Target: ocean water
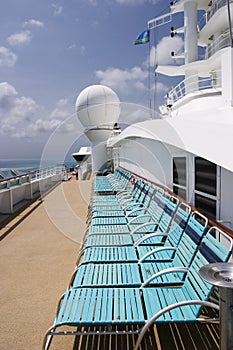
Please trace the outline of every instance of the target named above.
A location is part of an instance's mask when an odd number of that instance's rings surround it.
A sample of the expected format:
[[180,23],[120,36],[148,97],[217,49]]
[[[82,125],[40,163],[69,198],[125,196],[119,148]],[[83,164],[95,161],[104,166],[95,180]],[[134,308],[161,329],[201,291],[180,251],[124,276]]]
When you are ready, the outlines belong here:
[[[27,172],[39,169],[41,166],[40,162],[41,163],[40,159],[37,160],[33,159],[14,159],[8,160],[4,159],[0,159],[0,179],[2,178],[1,173],[5,176],[2,177],[11,177],[17,175],[15,174],[20,174],[27,173]],[[46,162],[46,164],[43,163],[42,167],[50,166],[58,164],[65,164],[67,168],[68,169],[78,164],[75,160],[67,160],[64,162]]]

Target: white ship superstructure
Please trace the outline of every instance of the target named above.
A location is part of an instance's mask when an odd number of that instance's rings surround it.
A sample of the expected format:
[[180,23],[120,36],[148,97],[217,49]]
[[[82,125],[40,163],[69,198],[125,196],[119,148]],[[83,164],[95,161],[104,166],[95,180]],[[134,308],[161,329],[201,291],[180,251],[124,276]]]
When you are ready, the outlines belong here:
[[[164,185],[189,202],[212,217],[232,228],[233,214],[231,207],[233,195],[233,159],[232,155],[233,139],[233,56],[231,28],[232,24],[233,2],[224,0],[215,1],[197,0],[190,1],[182,0],[171,5],[171,13],[149,21],[147,26],[151,29],[164,22],[165,26],[179,12],[184,12],[184,25],[180,28],[172,28],[173,35],[184,35],[184,54],[172,53],[175,59],[177,55],[184,57],[184,64],[165,66],[159,65],[156,69],[157,73],[172,76],[183,76],[183,80],[174,88],[168,92],[166,104],[160,107],[161,114],[160,119],[150,120],[132,125],[126,129],[113,141],[115,165],[119,165],[151,181]],[[205,57],[198,57],[199,47],[205,48]]]

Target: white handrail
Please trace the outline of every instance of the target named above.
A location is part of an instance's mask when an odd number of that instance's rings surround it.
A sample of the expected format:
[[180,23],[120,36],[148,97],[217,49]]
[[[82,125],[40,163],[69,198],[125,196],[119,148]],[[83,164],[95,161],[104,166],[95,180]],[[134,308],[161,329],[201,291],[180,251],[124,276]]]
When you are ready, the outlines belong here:
[[213,71],[211,77],[207,77],[203,78],[196,76],[195,75],[185,79],[182,81],[168,93],[166,97],[167,97],[168,105],[172,105],[180,99],[190,93],[199,92],[208,89],[213,89],[213,88],[217,90],[221,87],[221,83],[219,76],[218,71]]
[[6,189],[12,188],[12,187],[20,185],[24,183],[30,183],[37,180],[51,176],[58,174],[63,174],[65,175],[66,170],[65,165],[57,165],[48,167],[44,168],[41,168],[37,170],[28,172],[20,175],[15,176],[8,178],[0,179],[0,191]]

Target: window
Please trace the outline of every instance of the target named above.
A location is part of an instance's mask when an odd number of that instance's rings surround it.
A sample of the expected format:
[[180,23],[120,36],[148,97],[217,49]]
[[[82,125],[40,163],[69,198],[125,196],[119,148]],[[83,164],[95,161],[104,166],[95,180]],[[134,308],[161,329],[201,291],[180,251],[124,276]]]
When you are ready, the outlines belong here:
[[173,160],[173,192],[182,198],[186,200],[186,157],[174,157]]
[[216,219],[217,201],[217,166],[213,163],[206,160],[200,157],[196,157],[195,160],[195,207],[200,210],[205,214],[210,216]]
[[216,172],[217,167],[216,164],[210,162],[206,160],[196,156],[195,161],[195,190],[196,190],[212,195],[216,196],[217,170]]
[[203,212],[203,214],[209,215],[210,216],[214,218],[216,218],[216,200],[212,199],[209,198],[201,195],[195,194],[195,206]]

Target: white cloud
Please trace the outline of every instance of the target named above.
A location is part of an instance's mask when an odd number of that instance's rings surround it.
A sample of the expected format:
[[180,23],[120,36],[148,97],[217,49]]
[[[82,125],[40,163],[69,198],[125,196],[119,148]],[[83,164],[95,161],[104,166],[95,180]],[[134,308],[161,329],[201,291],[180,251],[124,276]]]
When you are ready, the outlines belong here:
[[171,55],[172,50],[176,53],[181,53],[183,50],[184,44],[182,38],[177,36],[177,37],[172,38],[169,36],[170,37],[165,37],[159,42],[157,46],[157,50],[158,64],[173,64],[175,63],[174,59]]
[[37,119],[34,123],[29,126],[29,128],[33,133],[42,132],[53,131],[61,122],[58,120],[52,119],[54,120],[47,120]]
[[17,91],[13,86],[6,82],[2,82],[0,85],[0,117],[1,121],[0,130],[3,133],[7,133],[11,132],[11,133],[15,130],[26,121],[30,121],[36,111],[38,107],[35,101],[29,97],[23,96],[19,97]]
[[2,46],[0,48],[0,67],[13,67],[15,64],[17,60],[17,56],[11,51],[7,48]]
[[49,118],[55,120],[53,119],[60,120],[64,120],[70,116],[71,112],[71,107],[68,103],[68,100],[66,99],[60,99],[56,104],[55,108],[54,108],[49,117]]
[[23,31],[16,33],[15,33],[9,36],[8,39],[7,38],[9,44],[13,46],[19,46],[24,44],[28,44],[31,40],[31,32],[28,30],[24,31]]
[[[100,70],[96,71],[96,76],[100,79],[100,83],[107,86],[111,87],[116,90],[122,92],[127,93],[131,92],[129,90],[132,88],[141,90],[143,82],[146,78],[148,76],[148,72],[143,70],[139,67],[135,66],[134,68],[128,69],[123,70],[118,68],[108,68],[108,69],[104,71]],[[140,82],[141,84],[138,83]]]
[[81,45],[80,49],[81,55],[85,55],[86,51],[86,47],[83,45]]
[[161,0],[115,0],[116,2],[117,3],[125,5],[141,5],[147,3],[155,4],[159,2]]
[[13,86],[6,82],[2,82],[0,85],[0,118],[1,122],[0,127],[0,134],[4,134],[14,138],[33,139],[39,134],[42,138],[42,134],[46,137],[59,126],[59,132],[65,134],[73,132],[74,128],[71,123],[67,123],[66,120],[74,113],[74,107],[70,105],[69,101],[66,99],[61,99],[56,103],[55,107],[50,114],[43,111],[31,97],[19,96],[17,91]]
[[55,17],[56,16],[57,16],[61,14],[63,10],[63,7],[61,5],[53,3],[52,5],[51,5],[54,11],[53,13]]
[[167,86],[160,82],[157,82],[155,87],[153,89],[157,92],[163,92],[163,93],[167,92],[169,88]]
[[145,66],[148,66],[148,62],[150,65],[150,67],[156,67],[156,65],[168,65],[173,64],[173,66],[176,62],[174,58],[173,56],[172,58],[171,52],[179,53],[183,52],[184,44],[183,40],[181,37],[177,37],[171,38],[170,36],[168,37],[163,37],[160,41],[156,47],[151,47],[150,54],[146,61],[144,63]]
[[97,4],[97,0],[88,0],[88,1],[91,5],[96,6]]
[[44,23],[38,20],[34,19],[30,19],[30,20],[24,22],[23,27],[35,27],[42,28],[44,27]]

